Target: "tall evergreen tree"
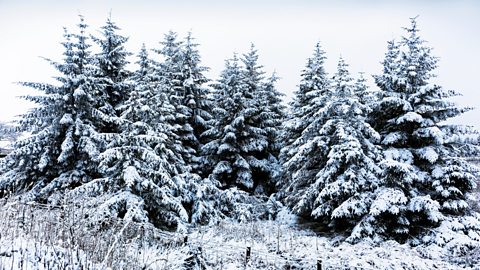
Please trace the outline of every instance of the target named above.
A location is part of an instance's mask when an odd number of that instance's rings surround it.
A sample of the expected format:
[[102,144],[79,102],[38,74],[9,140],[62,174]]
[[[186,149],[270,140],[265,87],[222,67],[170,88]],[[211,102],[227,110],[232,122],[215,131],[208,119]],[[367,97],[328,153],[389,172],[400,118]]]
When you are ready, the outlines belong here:
[[83,184],[98,176],[97,167],[98,148],[100,140],[95,125],[94,109],[92,105],[95,101],[95,89],[96,81],[93,75],[94,70],[90,53],[88,41],[85,31],[87,26],[81,16],[77,35],[65,31],[63,44],[64,50],[62,63],[47,59],[60,74],[57,78],[58,85],[42,83],[20,83],[38,90],[43,94],[36,96],[27,96],[23,98],[39,105],[22,116],[18,122],[21,131],[31,132],[31,136],[15,144],[15,150],[8,156],[0,182],[0,189],[3,195],[12,191],[31,191],[26,194],[27,199],[34,199],[44,201],[48,201],[54,191],[72,188]]
[[383,171],[383,183],[378,191],[362,230],[356,231],[357,235],[380,235],[402,239],[420,235],[431,228],[437,226],[450,215],[463,215],[469,211],[467,196],[475,186],[475,175],[478,171],[463,159],[464,155],[458,148],[466,148],[478,153],[479,148],[468,139],[473,131],[461,126],[445,124],[444,121],[467,111],[470,108],[460,108],[446,99],[459,94],[454,91],[446,91],[441,87],[430,82],[434,76],[433,72],[437,66],[438,59],[431,55],[431,48],[427,47],[419,35],[416,20],[412,18],[410,27],[405,29],[408,33],[399,43],[389,42],[384,64],[384,73],[375,77],[376,83],[382,92],[382,97],[374,108],[369,122],[381,133],[381,144],[386,159],[381,164]]
[[154,51],[161,55],[163,61],[157,63],[157,70],[158,80],[167,85],[169,89],[169,97],[171,102],[175,107],[175,118],[172,123],[176,130],[175,132],[179,138],[183,147],[181,151],[183,159],[192,166],[193,173],[199,174],[203,174],[198,165],[201,146],[203,143],[202,133],[208,129],[207,124],[211,117],[211,102],[209,99],[209,90],[204,85],[209,81],[204,74],[209,69],[201,65],[201,59],[197,48],[199,45],[195,42],[190,32],[184,41],[178,41],[176,32],[169,32],[165,37],[161,49]]
[[259,118],[263,119],[262,126],[267,132],[268,148],[269,155],[272,155],[277,160],[280,154],[280,151],[283,146],[281,139],[283,122],[286,118],[286,108],[283,104],[282,96],[284,96],[276,87],[276,83],[279,79],[275,72],[262,84],[262,95],[258,96],[261,98],[260,104],[260,108],[262,111]]
[[[294,92],[293,100],[290,104],[291,115],[284,125],[283,140],[285,144],[281,151],[280,158],[284,168],[282,180],[278,183],[280,191],[279,196],[284,197],[294,189],[303,189],[303,187],[313,184],[312,180],[320,168],[318,165],[324,162],[324,158],[321,154],[312,156],[312,159],[305,159],[298,163],[289,162],[294,156],[310,155],[306,152],[310,152],[313,154],[317,151],[326,154],[320,150],[321,143],[317,145],[312,144],[310,149],[304,149],[305,143],[316,137],[316,133],[327,120],[323,112],[326,103],[329,99],[331,92],[331,81],[324,69],[325,53],[317,42],[312,56],[307,59],[307,64],[302,73],[302,78],[298,90]],[[288,204],[294,205],[293,200]]]
[[202,135],[209,127],[208,122],[212,117],[211,112],[212,102],[209,96],[210,90],[204,85],[210,81],[205,77],[204,73],[209,69],[200,65],[201,61],[200,55],[197,48],[199,45],[195,42],[190,32],[185,40],[184,45],[181,50],[181,62],[179,65],[181,68],[183,91],[180,95],[180,106],[185,107],[185,114],[187,117],[183,125],[188,127],[183,130],[190,130],[190,134],[182,139],[184,145],[193,150],[190,159],[186,161],[193,165],[193,173],[202,174],[202,170],[199,166],[199,159],[201,147],[205,140]]
[[223,188],[237,187],[248,192],[255,192],[263,194],[272,191],[272,180],[278,170],[278,165],[275,144],[279,124],[283,115],[282,108],[279,100],[272,95],[279,95],[278,91],[274,88],[275,76],[269,81],[264,81],[262,67],[257,64],[258,56],[256,50],[252,44],[251,50],[241,58],[245,66],[241,67],[237,56],[226,62],[226,66],[218,82],[214,87],[213,100],[217,101],[213,113],[215,117],[212,122],[212,127],[204,133],[210,140],[203,148],[203,152],[210,167],[210,175],[213,180],[221,184]]
[[118,128],[113,121],[118,116],[117,107],[127,100],[130,93],[131,86],[128,81],[130,74],[126,69],[128,62],[127,57],[132,54],[125,49],[125,44],[129,39],[117,33],[120,29],[112,20],[110,16],[101,30],[102,38],[91,37],[97,43],[100,48],[100,52],[95,55],[95,63],[98,67],[97,72],[98,81],[97,86],[100,98],[95,102],[98,109],[98,116],[100,116],[103,122],[99,129],[105,133],[119,132]]
[[283,151],[284,159],[285,160],[292,156],[287,153],[291,150],[295,151],[296,146],[292,145],[301,135],[304,130],[314,119],[314,114],[321,109],[328,98],[328,91],[330,84],[330,80],[324,66],[325,58],[326,60],[325,54],[319,42],[315,46],[314,51],[311,57],[307,59],[307,63],[305,68],[302,72],[302,76],[300,84],[298,88],[294,93],[293,101],[290,104],[291,116],[285,127],[285,137],[286,145]]
[[[111,139],[106,151],[100,155],[100,167],[105,174],[105,178],[96,180],[96,185],[101,186],[102,194],[86,193],[91,196],[98,197],[94,200],[101,201],[94,213],[94,219],[105,219],[113,216],[141,222],[149,221],[159,227],[166,228],[179,227],[188,221],[187,213],[182,204],[181,191],[184,187],[183,174],[185,170],[183,160],[175,151],[173,129],[168,121],[168,117],[173,115],[174,109],[169,102],[162,85],[155,84],[153,80],[153,74],[145,47],[139,53],[138,70],[132,76],[135,82],[135,86],[131,91],[130,98],[116,108],[121,114],[114,122],[119,124],[121,132],[117,134],[110,134]],[[89,188],[96,191],[92,183]]]
[[199,45],[195,42],[190,32],[184,41],[178,41],[177,33],[170,31],[161,43],[163,47],[154,51],[162,56],[162,60],[156,63],[156,82],[165,85],[170,102],[174,107],[173,117],[168,121],[173,127],[177,145],[176,152],[180,154],[183,161],[187,164],[186,185],[182,191],[183,203],[189,214],[191,222],[204,224],[213,221],[218,214],[214,207],[215,196],[217,189],[216,185],[211,182],[205,167],[201,165],[201,147],[206,141],[202,134],[208,129],[212,118],[211,111],[213,106],[209,96],[210,90],[204,85],[209,81],[204,74],[209,68],[201,66],[201,58],[197,48]]
[[[380,170],[376,163],[379,157],[379,151],[373,143],[380,137],[365,121],[367,108],[361,101],[347,69],[347,65],[342,58],[338,65],[338,70],[334,77],[331,93],[323,109],[317,115],[318,119],[327,119],[321,126],[313,122],[306,128],[317,128],[316,132],[311,133],[316,135],[305,140],[298,153],[287,162],[287,167],[292,163],[307,163],[311,166],[316,166],[314,174],[304,174],[301,170],[292,172],[294,176],[293,180],[287,188],[288,192],[287,200],[292,206],[294,211],[302,215],[311,216],[324,225],[329,225],[338,230],[353,229],[368,211],[375,190],[379,183],[378,177]],[[303,179],[309,175],[312,179]],[[324,156],[319,159],[315,156]]]
[[246,91],[246,86],[243,79],[243,74],[236,54],[233,59],[226,61],[226,66],[222,73],[213,93],[213,98],[215,102],[214,112],[215,118],[210,129],[205,132],[205,135],[212,139],[208,143],[204,145],[203,150],[206,156],[208,166],[211,168],[211,178],[225,188],[233,187],[237,185],[247,189],[252,189],[254,185],[250,165],[247,160],[250,156],[249,150],[245,146],[250,138],[248,131],[249,127],[244,111],[250,110],[253,101]]
[[242,62],[244,63],[243,78],[246,89],[246,98],[251,99],[252,103],[248,113],[251,114],[250,125],[255,128],[250,131],[255,141],[255,149],[249,150],[252,154],[253,173],[252,177],[258,187],[257,192],[264,193],[272,193],[275,186],[275,180],[280,170],[280,165],[278,161],[278,153],[280,149],[279,138],[279,129],[284,117],[284,108],[281,99],[282,94],[274,87],[278,78],[274,73],[270,78],[266,79],[262,66],[258,64],[258,53],[254,45],[252,44],[249,52],[243,55]]

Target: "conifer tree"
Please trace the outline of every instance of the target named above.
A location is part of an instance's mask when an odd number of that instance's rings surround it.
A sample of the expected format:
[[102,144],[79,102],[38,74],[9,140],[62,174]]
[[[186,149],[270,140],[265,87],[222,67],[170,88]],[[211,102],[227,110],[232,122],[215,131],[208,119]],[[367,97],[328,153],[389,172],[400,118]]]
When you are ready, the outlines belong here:
[[447,124],[443,122],[470,109],[460,108],[446,98],[458,95],[455,91],[445,90],[440,86],[432,84],[433,72],[437,66],[438,59],[431,55],[431,48],[427,47],[419,35],[416,20],[412,18],[410,27],[404,29],[408,32],[399,43],[389,42],[384,64],[384,73],[375,77],[376,83],[381,90],[382,97],[373,109],[370,122],[379,131],[385,159],[381,164],[383,170],[382,185],[377,191],[368,216],[364,221],[363,229],[354,233],[358,236],[363,235],[381,235],[403,240],[409,237],[420,236],[451,216],[460,216],[469,212],[467,197],[475,186],[475,175],[478,171],[463,159],[465,153],[458,149],[465,148],[478,153],[478,148],[472,139],[472,130],[461,126]]
[[193,168],[193,172],[197,174],[202,174],[202,170],[199,166],[199,162],[201,147],[206,140],[201,135],[209,128],[208,121],[212,118],[211,111],[212,103],[209,96],[209,89],[204,85],[210,81],[205,77],[204,72],[208,71],[208,68],[201,66],[201,60],[199,52],[197,48],[199,44],[195,43],[191,33],[189,33],[184,42],[181,51],[181,78],[183,87],[183,91],[180,95],[180,105],[184,106],[186,118],[183,125],[188,127],[190,134],[182,139],[182,143],[189,148],[193,150],[190,159],[186,161],[191,164]]
[[[334,77],[330,96],[323,109],[316,116],[321,119],[328,119],[321,125],[317,125],[313,121],[306,129],[317,128],[316,136],[307,139],[298,152],[287,164],[306,161],[311,166],[316,166],[316,174],[307,175],[312,179],[304,179],[297,175],[298,171],[293,172],[293,181],[288,188],[287,202],[291,203],[294,211],[302,215],[311,216],[324,225],[328,225],[337,230],[352,229],[368,211],[375,190],[379,183],[378,177],[380,170],[376,163],[379,157],[379,151],[373,143],[380,137],[365,121],[367,107],[361,103],[357,90],[347,69],[348,65],[341,59],[338,65],[338,70]],[[323,158],[316,158],[316,156],[323,156]]]
[[20,84],[41,91],[41,95],[23,97],[39,105],[22,116],[18,123],[21,131],[31,132],[31,136],[15,144],[13,152],[8,156],[0,182],[0,189],[4,195],[8,192],[30,191],[25,195],[27,200],[33,199],[42,201],[55,200],[50,196],[57,190],[63,191],[83,184],[98,176],[97,166],[98,148],[101,141],[96,130],[93,104],[95,100],[95,89],[96,81],[93,75],[94,70],[90,53],[88,41],[85,31],[87,26],[81,16],[77,34],[71,34],[65,29],[64,40],[62,44],[64,48],[63,61],[59,62],[47,59],[61,75],[56,78],[59,84],[35,83],[26,82]]
[[[291,115],[284,125],[283,141],[285,142],[280,154],[280,159],[283,165],[283,174],[282,179],[278,184],[280,190],[279,194],[281,198],[286,196],[295,189],[301,189],[306,186],[313,184],[312,180],[320,168],[318,164],[324,163],[324,157],[320,154],[313,156],[312,159],[305,159],[300,162],[288,162],[295,156],[310,155],[306,152],[316,153],[315,152],[326,154],[320,149],[321,145],[311,144],[311,149],[305,149],[305,143],[312,140],[316,137],[316,133],[327,120],[323,112],[326,103],[329,99],[331,92],[330,86],[331,81],[324,69],[325,53],[317,42],[312,56],[308,58],[306,66],[302,73],[302,78],[298,90],[294,92],[293,100],[290,104],[290,109]],[[293,205],[294,201],[287,204]]]
[[201,147],[206,141],[203,134],[208,128],[212,118],[211,111],[213,106],[209,96],[209,89],[204,85],[209,81],[204,74],[209,68],[201,66],[201,58],[197,48],[199,45],[195,42],[190,32],[184,41],[178,41],[177,33],[170,31],[161,43],[163,47],[154,51],[162,56],[162,60],[155,65],[157,82],[166,86],[166,93],[174,109],[172,116],[168,121],[172,125],[177,143],[175,151],[180,154],[187,167],[188,172],[184,175],[186,183],[185,187],[182,191],[183,202],[192,223],[199,223],[204,224],[214,221],[218,213],[214,208],[214,204],[217,188],[215,184],[211,182],[205,167],[201,165]]
[[314,119],[314,114],[321,109],[328,98],[328,91],[330,84],[330,80],[324,66],[325,58],[326,60],[325,53],[318,42],[311,57],[307,59],[307,63],[305,68],[302,72],[302,78],[299,87],[294,93],[293,101],[290,103],[291,117],[285,127],[286,129],[285,135],[286,147],[282,152],[285,154],[284,160],[285,160],[292,156],[287,153],[296,148],[293,144],[300,136],[304,130]]
[[250,127],[244,111],[248,111],[253,103],[252,97],[247,92],[242,70],[236,54],[233,59],[226,61],[226,66],[222,73],[213,93],[213,98],[216,102],[213,110],[215,117],[211,128],[204,133],[209,137],[211,141],[204,145],[203,150],[206,156],[207,163],[211,171],[210,177],[220,185],[225,188],[229,188],[238,185],[245,189],[252,189],[254,185],[250,165],[247,160],[250,156],[249,150],[245,147],[250,139],[248,131]]
[[195,41],[190,32],[184,41],[177,41],[177,34],[174,32],[169,32],[165,37],[162,43],[163,47],[155,51],[163,57],[163,61],[157,64],[157,70],[158,80],[168,85],[170,102],[176,107],[175,118],[172,123],[176,130],[175,132],[179,138],[182,146],[181,152],[183,158],[192,168],[192,173],[204,175],[199,165],[199,158],[201,145],[205,142],[201,134],[208,129],[208,123],[211,118],[211,102],[209,99],[209,91],[205,84],[209,82],[204,74],[209,68],[201,66],[201,58],[197,48],[199,45]]
[[274,74],[267,80],[264,75],[263,66],[258,64],[258,53],[254,45],[252,44],[249,52],[243,55],[242,61],[244,64],[243,78],[246,88],[246,98],[252,100],[252,104],[247,113],[251,115],[250,125],[256,129],[251,129],[251,136],[255,138],[254,144],[256,149],[251,149],[252,157],[252,164],[253,173],[252,177],[258,186],[257,192],[262,193],[272,193],[275,186],[275,180],[280,170],[280,165],[278,161],[278,156],[280,148],[279,139],[279,133],[280,125],[284,117],[284,108],[281,102],[281,98],[282,94],[274,87],[278,77]]
[[[275,84],[279,79],[275,72],[262,84],[262,95],[259,96],[261,99],[260,109],[262,110],[259,118],[263,119],[262,126],[267,132],[268,150],[269,155],[273,157],[277,160],[279,159],[280,151],[283,146],[281,139],[283,122],[286,118],[286,107],[282,103],[281,97],[285,95],[278,91]],[[280,169],[276,170],[280,172]]]
[[[188,221],[187,213],[182,204],[181,191],[184,187],[184,179],[182,175],[185,171],[183,160],[175,151],[173,129],[167,119],[173,115],[174,109],[169,102],[162,85],[154,82],[153,70],[150,65],[146,49],[142,47],[138,57],[138,70],[131,76],[135,83],[127,100],[117,108],[121,115],[114,121],[119,125],[121,132],[117,134],[111,134],[107,150],[100,155],[100,166],[106,178],[97,180],[84,190],[77,189],[76,192],[85,192],[90,196],[96,197],[97,205],[94,215],[94,220],[100,220],[113,217],[118,217],[139,222],[150,222],[161,228],[180,228]],[[99,189],[104,192],[97,194],[90,192]],[[103,188],[95,188],[94,184]]]
[[219,217],[227,216],[242,221],[251,220],[265,212],[253,207],[260,206],[261,201],[251,196],[254,191],[265,192],[263,186],[265,179],[260,180],[253,177],[255,170],[261,171],[264,160],[259,162],[256,155],[267,146],[265,134],[260,143],[256,131],[264,132],[252,121],[259,111],[255,108],[256,102],[250,93],[244,77],[246,72],[242,67],[236,54],[232,59],[227,60],[225,67],[212,93],[214,102],[213,114],[214,118],[210,122],[210,128],[203,134],[209,140],[202,148],[202,164],[209,173],[208,181],[216,187],[211,200],[213,206],[216,211],[215,215]]
[[97,86],[99,93],[99,98],[97,99],[96,106],[98,109],[98,115],[103,122],[100,127],[101,132],[108,133],[120,132],[113,121],[119,115],[116,110],[118,106],[128,99],[131,86],[128,80],[131,73],[125,69],[128,62],[127,57],[132,54],[125,49],[125,44],[129,39],[117,33],[120,29],[112,20],[110,16],[101,30],[102,38],[91,37],[97,43],[100,48],[100,52],[95,55],[94,59],[97,66]]
[[241,59],[245,66],[241,66],[237,56],[226,62],[226,66],[218,82],[214,87],[213,100],[217,101],[213,113],[215,117],[212,122],[212,127],[203,134],[209,138],[209,142],[202,148],[209,168],[211,178],[225,189],[233,187],[237,187],[250,193],[255,192],[262,194],[272,191],[272,180],[278,170],[278,165],[276,153],[278,145],[276,145],[279,125],[283,116],[283,108],[278,97],[272,97],[280,93],[274,88],[275,76],[269,81],[264,81],[262,67],[257,64],[258,56],[253,44],[250,51]]

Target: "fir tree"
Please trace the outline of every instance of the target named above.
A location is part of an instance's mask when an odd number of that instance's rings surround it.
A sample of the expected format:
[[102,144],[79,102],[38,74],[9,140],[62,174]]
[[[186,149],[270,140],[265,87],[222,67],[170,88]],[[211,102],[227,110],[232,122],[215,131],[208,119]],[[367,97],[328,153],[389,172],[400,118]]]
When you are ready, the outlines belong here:
[[201,65],[201,58],[197,48],[199,45],[195,42],[190,32],[184,41],[177,41],[177,33],[169,32],[164,38],[161,49],[154,51],[162,56],[162,61],[156,63],[156,78],[157,82],[166,86],[168,98],[175,109],[169,121],[173,127],[177,145],[176,152],[180,154],[183,161],[187,164],[186,185],[182,192],[184,206],[188,211],[191,222],[204,224],[214,221],[218,213],[214,208],[214,204],[217,188],[207,177],[208,173],[201,163],[201,147],[206,141],[203,134],[208,128],[212,118],[211,111],[213,106],[209,96],[209,89],[204,86],[209,81],[204,74],[209,69]]
[[190,32],[185,40],[184,45],[182,48],[181,62],[180,64],[182,77],[183,93],[180,93],[180,105],[184,107],[186,118],[182,126],[188,126],[184,130],[190,130],[190,134],[182,139],[182,143],[189,148],[193,150],[190,159],[186,161],[193,165],[193,172],[197,174],[203,174],[202,170],[199,166],[200,151],[201,147],[205,142],[205,138],[202,138],[202,134],[209,128],[208,121],[212,118],[211,111],[212,103],[209,96],[210,92],[205,86],[209,81],[203,73],[209,69],[200,65],[201,58],[197,48],[199,45],[195,42]]
[[[301,190],[313,183],[314,176],[320,169],[319,165],[324,162],[325,149],[321,149],[321,144],[312,143],[307,150],[306,143],[316,139],[316,133],[327,120],[323,112],[325,106],[330,96],[331,92],[330,86],[331,82],[324,68],[325,54],[318,42],[315,47],[313,55],[307,59],[307,64],[302,73],[302,78],[298,90],[294,92],[294,96],[293,100],[290,104],[291,115],[284,126],[283,140],[285,144],[281,151],[280,158],[283,165],[283,175],[282,179],[278,184],[280,191],[279,193],[280,197],[285,197],[294,190]],[[290,162],[294,156],[300,157],[305,156],[300,162]],[[289,196],[286,200],[294,200],[287,204],[294,205],[297,199],[293,196]],[[306,158],[312,153],[312,158]],[[318,151],[318,155],[314,153]]]
[[193,166],[193,173],[202,174],[201,170],[198,166],[198,161],[200,149],[203,142],[202,133],[209,129],[207,124],[211,117],[211,102],[209,99],[209,90],[204,85],[210,81],[204,75],[208,68],[201,66],[201,58],[197,48],[198,44],[194,42],[194,39],[190,32],[183,42],[177,40],[177,34],[173,32],[169,32],[165,37],[162,43],[163,49],[155,51],[162,55],[164,59],[159,65],[158,72],[160,78],[169,88],[170,100],[176,109],[175,118],[172,123],[176,129],[176,133],[180,140],[183,146],[182,155],[185,161]]
[[307,59],[307,64],[302,73],[302,78],[299,87],[294,93],[293,101],[290,103],[290,107],[292,115],[285,127],[286,129],[285,135],[286,147],[282,152],[285,154],[284,160],[285,160],[292,156],[288,152],[297,148],[293,144],[301,135],[304,130],[314,119],[314,114],[323,107],[325,102],[328,98],[328,94],[330,83],[327,72],[325,71],[324,64],[326,57],[320,43],[317,43],[312,56]]
[[278,159],[280,151],[283,146],[281,140],[282,126],[283,122],[286,118],[286,107],[282,103],[282,96],[285,95],[278,91],[275,85],[279,78],[274,72],[263,85],[261,98],[261,102],[260,109],[263,110],[259,118],[263,118],[262,127],[266,129],[268,144],[268,151],[270,155]]
[[278,126],[282,116],[282,107],[278,99],[274,99],[271,95],[278,95],[278,91],[274,87],[275,76],[271,81],[264,82],[262,67],[257,64],[258,56],[253,44],[250,52],[244,55],[242,59],[244,66],[240,66],[237,56],[226,62],[226,66],[218,82],[214,87],[213,100],[217,101],[213,113],[215,117],[212,122],[212,128],[203,133],[211,140],[203,148],[203,152],[211,173],[210,177],[216,182],[221,183],[223,188],[237,187],[245,191],[263,193],[271,189],[273,177],[278,170],[275,143],[278,132]]
[[129,93],[131,86],[128,81],[130,74],[126,69],[128,62],[126,58],[132,54],[125,49],[125,44],[129,39],[117,33],[120,29],[112,20],[110,16],[101,30],[102,38],[91,37],[97,43],[100,48],[100,52],[95,55],[95,62],[98,68],[96,76],[98,77],[97,87],[99,92],[99,97],[96,101],[96,106],[98,109],[98,115],[101,119],[103,123],[101,125],[100,130],[105,133],[120,132],[113,121],[118,114],[116,110],[118,106],[128,99]]
[[94,220],[102,220],[113,217],[118,217],[139,222],[150,222],[161,228],[179,227],[188,221],[187,213],[182,204],[181,191],[184,187],[184,179],[182,175],[185,171],[183,160],[175,151],[173,129],[167,121],[169,116],[173,115],[173,109],[161,85],[155,84],[153,80],[153,74],[145,47],[141,49],[138,62],[139,69],[132,76],[135,82],[135,87],[131,91],[129,99],[116,109],[122,114],[115,121],[121,129],[120,133],[110,135],[110,142],[105,152],[100,155],[100,167],[105,175],[105,179],[98,179],[95,184],[101,186],[102,194],[95,194],[89,191],[99,189],[93,187],[93,182],[87,190],[76,190],[76,192],[86,192],[90,196],[100,196],[95,200],[100,202],[94,214]]
[[22,116],[18,123],[21,131],[31,132],[31,136],[15,144],[14,150],[7,158],[4,169],[6,172],[1,176],[0,187],[3,195],[12,191],[18,192],[29,191],[26,195],[27,200],[34,199],[44,201],[55,199],[50,196],[57,190],[61,191],[82,185],[98,175],[97,166],[98,148],[101,141],[97,133],[92,105],[95,101],[95,89],[96,81],[93,75],[94,69],[91,62],[88,40],[85,31],[87,27],[82,16],[80,17],[79,30],[78,34],[72,34],[65,30],[63,46],[64,50],[64,58],[62,62],[57,62],[47,59],[61,75],[56,78],[59,84],[55,85],[43,83],[20,83],[38,90],[43,94],[36,96],[27,96],[23,98],[39,105]]
[[257,192],[264,193],[273,193],[276,178],[280,169],[280,165],[278,161],[278,156],[280,148],[279,137],[279,129],[284,117],[284,108],[281,99],[282,94],[275,88],[275,84],[278,78],[274,73],[267,81],[264,75],[263,66],[258,64],[258,52],[252,43],[249,53],[243,55],[242,61],[244,64],[243,79],[245,83],[246,91],[246,98],[253,100],[248,112],[251,116],[250,125],[255,128],[250,131],[253,138],[251,142],[255,144],[255,149],[250,150],[254,159],[252,159],[252,165],[253,173],[252,177],[257,184],[258,188]]
[[[318,128],[316,136],[308,139],[297,154],[288,163],[296,163],[306,160],[310,166],[316,165],[316,175],[310,174],[311,179],[302,179],[297,171],[293,172],[294,177],[290,187],[287,202],[293,203],[293,210],[300,214],[313,217],[322,224],[330,226],[337,230],[353,229],[368,211],[376,187],[380,184],[378,177],[380,170],[376,163],[379,156],[379,151],[373,143],[379,138],[378,133],[366,123],[365,119],[367,108],[361,101],[347,69],[347,64],[341,59],[338,65],[338,70],[334,77],[330,97],[321,111],[321,119],[329,119],[322,125],[315,125],[314,121],[308,128]],[[321,159],[316,159],[315,155],[326,155]],[[318,147],[321,151],[312,151]],[[303,183],[309,183],[306,187]]]
[[435,227],[450,216],[465,215],[469,210],[467,196],[475,186],[475,175],[477,170],[463,159],[464,155],[458,148],[466,148],[478,153],[478,148],[471,139],[472,130],[461,126],[445,124],[444,121],[469,110],[469,108],[460,108],[446,99],[459,94],[453,91],[446,91],[441,87],[430,82],[434,76],[433,72],[437,66],[438,59],[431,55],[431,48],[427,47],[419,35],[416,20],[412,18],[410,27],[405,29],[408,34],[397,44],[389,42],[384,64],[384,73],[375,77],[375,81],[382,92],[382,97],[373,109],[370,122],[381,133],[381,144],[386,159],[381,163],[383,170],[383,184],[377,191],[368,216],[364,221],[363,229],[356,232],[357,236],[364,235],[380,235],[403,240],[409,237],[422,235],[430,228]]
[[217,84],[214,87],[213,98],[216,102],[213,112],[215,116],[211,129],[207,130],[204,134],[211,139],[203,148],[206,158],[207,166],[209,166],[211,173],[210,177],[220,185],[226,188],[233,187],[237,185],[247,189],[253,188],[252,172],[249,164],[247,160],[249,156],[245,145],[250,138],[247,131],[250,127],[246,125],[245,111],[251,108],[253,101],[246,91],[246,86],[243,79],[243,74],[236,54],[233,59],[226,61],[226,65]]

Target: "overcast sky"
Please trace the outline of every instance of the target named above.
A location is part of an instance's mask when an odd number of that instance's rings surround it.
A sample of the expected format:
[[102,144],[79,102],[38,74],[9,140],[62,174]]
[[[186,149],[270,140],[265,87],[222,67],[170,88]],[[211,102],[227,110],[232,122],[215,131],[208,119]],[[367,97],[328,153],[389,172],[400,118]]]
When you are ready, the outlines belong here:
[[[224,60],[232,56],[233,52],[244,53],[254,43],[259,51],[260,61],[269,73],[275,70],[282,79],[277,86],[290,98],[300,79],[300,74],[317,41],[321,42],[327,53],[327,68],[330,74],[334,74],[337,60],[341,55],[350,65],[351,73],[364,72],[368,75],[379,73],[387,41],[405,34],[401,28],[409,25],[409,18],[419,15],[418,22],[422,36],[434,49],[433,53],[441,58],[435,82],[447,88],[461,92],[464,96],[458,100],[459,104],[480,108],[479,70],[480,56],[480,1],[445,0],[389,1],[372,0],[362,1],[267,0],[219,1],[148,1],[144,0],[128,1],[59,1],[42,1],[0,0],[0,120],[7,121],[26,110],[28,104],[15,97],[30,91],[12,83],[18,81],[50,82],[55,70],[38,56],[61,60],[62,48],[60,44],[64,26],[76,31],[74,27],[78,20],[78,14],[84,15],[92,33],[96,35],[110,12],[114,21],[123,29],[122,33],[130,38],[127,48],[136,54],[144,41],[149,48],[159,47],[158,43],[169,30],[177,31],[182,37],[191,30],[201,45],[200,50],[204,65],[211,67],[210,78],[216,79],[224,65]],[[454,120],[458,123],[473,125],[480,129],[480,117],[478,108]]]

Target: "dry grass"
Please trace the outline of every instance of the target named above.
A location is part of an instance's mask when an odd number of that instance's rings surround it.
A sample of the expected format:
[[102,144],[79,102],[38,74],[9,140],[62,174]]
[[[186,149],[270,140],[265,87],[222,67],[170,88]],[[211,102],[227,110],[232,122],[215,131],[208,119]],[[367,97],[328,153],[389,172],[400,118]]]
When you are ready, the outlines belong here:
[[[0,256],[0,270],[13,269],[23,269],[18,266],[44,264],[46,269],[157,269],[161,263],[163,269],[181,269],[182,265],[176,265],[177,261],[185,261],[190,254],[183,249],[188,249],[183,243],[183,236],[172,233],[166,233],[146,224],[127,223],[120,220],[109,220],[104,223],[95,225],[87,224],[83,216],[84,211],[81,206],[68,205],[60,207],[53,207],[37,204],[25,204],[14,201],[0,200]],[[18,256],[15,260],[16,268],[8,264],[12,261],[12,256]],[[171,258],[184,256],[183,260],[168,260]],[[42,257],[52,257],[51,260],[47,258],[41,261]]]

